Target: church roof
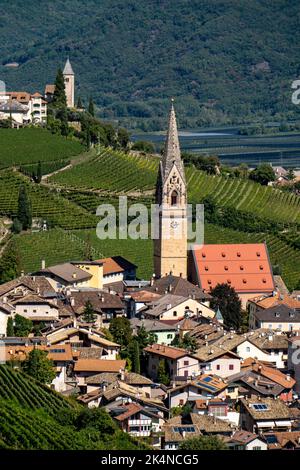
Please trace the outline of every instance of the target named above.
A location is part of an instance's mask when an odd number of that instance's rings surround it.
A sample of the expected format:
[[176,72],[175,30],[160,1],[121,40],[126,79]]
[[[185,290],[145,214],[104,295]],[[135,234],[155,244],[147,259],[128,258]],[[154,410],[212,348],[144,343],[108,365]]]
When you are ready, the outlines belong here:
[[64,75],[74,75],[74,72],[71,65],[69,58],[68,58],[65,65],[63,72]]
[[208,291],[219,283],[226,283],[231,285],[238,293],[249,292],[272,292],[275,288],[272,271],[266,244],[262,243],[256,244],[210,244],[198,246],[193,246],[193,255],[199,284],[204,290]]
[[165,144],[164,153],[162,159],[162,169],[163,177],[166,178],[169,174],[172,169],[174,162],[184,182],[185,181],[184,170],[183,164],[181,159],[181,155],[178,135],[176,117],[173,103],[173,99],[169,116],[169,122],[166,140]]

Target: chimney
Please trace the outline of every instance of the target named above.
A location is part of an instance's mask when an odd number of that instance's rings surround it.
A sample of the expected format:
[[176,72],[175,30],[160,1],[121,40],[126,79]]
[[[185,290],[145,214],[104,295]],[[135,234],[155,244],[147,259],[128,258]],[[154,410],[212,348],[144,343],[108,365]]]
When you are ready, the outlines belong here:
[[41,268],[44,269],[46,268],[46,265],[45,260],[42,260],[41,263]]
[[186,431],[182,431],[182,438],[185,439],[186,435]]
[[77,276],[76,272],[73,272],[72,277],[74,279],[78,278],[77,277]]
[[74,317],[73,322],[74,329],[75,328],[77,328],[77,321],[76,317]]
[[22,278],[25,274],[24,270],[21,270],[20,275]]
[[75,305],[75,301],[74,297],[70,297],[70,304],[73,308]]
[[125,379],[125,373],[124,369],[120,369],[120,375],[121,381],[124,381]]
[[7,303],[7,299],[8,300],[6,295],[5,297],[4,295],[3,299],[3,303]]
[[171,283],[168,287],[168,292],[171,292],[172,291],[172,287]]
[[286,380],[289,381],[291,380],[291,378],[290,374],[286,374]]
[[182,279],[182,273],[181,271],[180,276]]
[[152,287],[154,283],[154,277],[152,276],[150,280],[150,286]]
[[39,296],[40,293],[40,289],[41,288],[37,287],[36,291]]

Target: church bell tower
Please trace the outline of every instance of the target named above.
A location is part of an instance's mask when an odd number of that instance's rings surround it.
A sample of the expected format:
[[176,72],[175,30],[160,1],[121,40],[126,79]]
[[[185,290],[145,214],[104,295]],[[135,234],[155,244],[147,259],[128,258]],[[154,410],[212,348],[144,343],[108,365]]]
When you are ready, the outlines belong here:
[[175,276],[187,277],[187,198],[186,183],[183,163],[181,159],[175,111],[172,99],[171,108],[169,118],[169,123],[163,156],[159,168],[156,191],[156,202],[159,206],[159,222],[157,230],[159,236],[154,241],[154,269],[156,277],[163,277],[171,273]]
[[65,65],[63,72],[64,79],[65,83],[65,90],[67,102],[67,107],[69,108],[73,108],[74,106],[75,81],[75,75],[70,62],[69,58],[68,58]]

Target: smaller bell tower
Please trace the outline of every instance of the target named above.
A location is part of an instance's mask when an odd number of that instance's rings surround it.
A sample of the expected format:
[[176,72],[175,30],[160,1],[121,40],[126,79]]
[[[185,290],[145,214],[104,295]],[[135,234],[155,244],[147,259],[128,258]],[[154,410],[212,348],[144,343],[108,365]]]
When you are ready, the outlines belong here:
[[65,90],[67,101],[67,107],[69,108],[73,108],[74,106],[75,84],[75,75],[70,62],[69,58],[68,58],[65,65],[63,72],[64,79],[65,85]]

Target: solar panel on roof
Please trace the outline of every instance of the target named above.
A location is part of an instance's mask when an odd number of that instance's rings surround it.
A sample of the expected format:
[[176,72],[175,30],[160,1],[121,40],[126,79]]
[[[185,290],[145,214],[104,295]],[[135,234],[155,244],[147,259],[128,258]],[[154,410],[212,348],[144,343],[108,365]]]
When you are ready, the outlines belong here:
[[268,435],[270,436],[265,436],[267,443],[271,444],[279,442],[277,440],[277,437],[274,435]]
[[188,426],[190,427],[175,427],[173,428],[174,432],[180,433],[182,434],[184,432],[195,432],[195,428],[192,426]]
[[211,382],[212,380],[212,378],[211,377],[207,377],[203,379],[203,382]]
[[210,391],[214,391],[213,392],[217,390],[217,387],[212,385],[204,384],[199,384],[202,385],[202,388]]
[[257,411],[264,411],[268,409],[267,405],[263,404],[253,404],[253,408]]

